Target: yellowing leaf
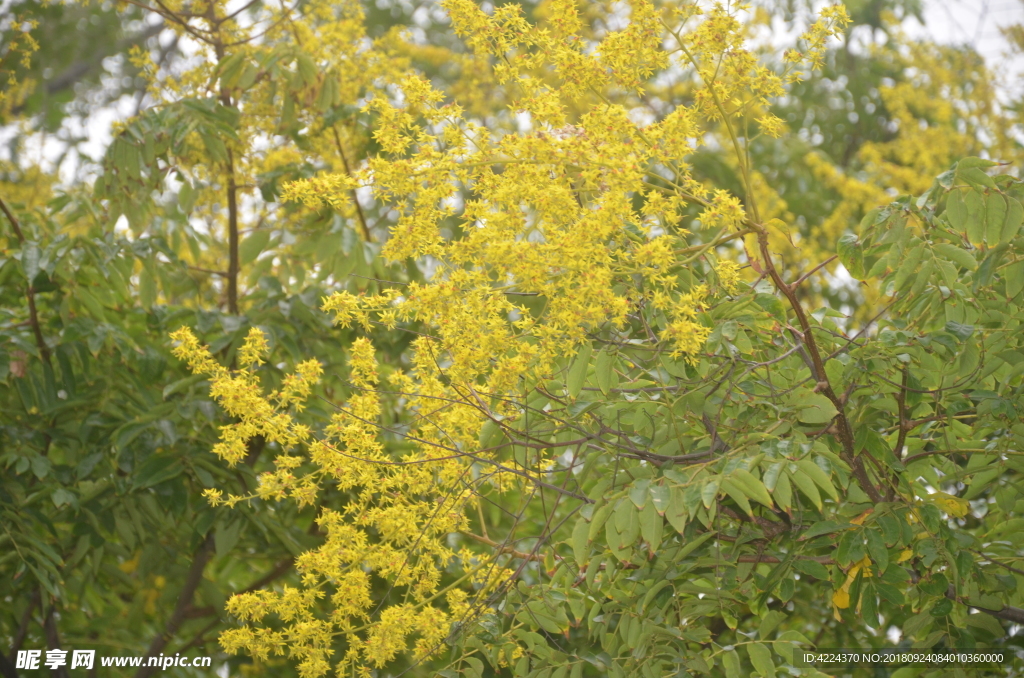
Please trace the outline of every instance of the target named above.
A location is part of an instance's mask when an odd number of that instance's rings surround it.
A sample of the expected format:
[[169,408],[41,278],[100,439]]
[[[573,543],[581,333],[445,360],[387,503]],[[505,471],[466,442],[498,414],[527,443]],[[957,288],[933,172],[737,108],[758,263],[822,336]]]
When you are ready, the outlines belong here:
[[958,518],[964,517],[970,509],[969,502],[961,498],[942,492],[937,492],[929,496],[929,500],[938,508],[951,516]]
[[874,509],[867,509],[859,515],[848,522],[857,525],[862,525],[866,518],[871,515]]

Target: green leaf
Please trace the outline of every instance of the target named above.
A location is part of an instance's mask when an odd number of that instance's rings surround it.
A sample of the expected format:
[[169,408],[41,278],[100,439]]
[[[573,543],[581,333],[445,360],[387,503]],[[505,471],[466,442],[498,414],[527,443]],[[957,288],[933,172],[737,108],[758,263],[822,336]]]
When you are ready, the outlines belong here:
[[582,565],[588,560],[589,554],[589,533],[590,525],[583,519],[577,520],[572,535],[572,545],[575,559],[577,563]]
[[829,581],[831,576],[827,568],[822,564],[814,560],[798,559],[793,562],[793,566],[797,571],[823,581]]
[[860,280],[865,279],[864,260],[863,251],[859,243],[859,238],[854,234],[845,234],[839,240],[837,244],[837,251],[841,262],[853,278]]
[[39,247],[36,243],[29,241],[24,244],[21,251],[21,262],[22,268],[26,281],[31,285],[39,273],[40,269],[39,265],[41,254]]
[[985,203],[985,239],[990,247],[994,246],[999,243],[1007,215],[1007,202],[1001,194],[992,191],[987,197]]
[[670,490],[668,486],[664,485],[650,485],[648,489],[652,503],[659,515],[664,515],[669,506],[670,500]]
[[856,526],[850,523],[831,520],[818,521],[813,525],[799,537],[802,542],[824,534],[830,534],[854,528]]
[[976,269],[978,265],[975,257],[965,250],[950,243],[938,243],[933,246],[933,252],[956,264],[962,268],[972,271]]
[[1002,638],[1005,634],[1005,630],[997,619],[988,614],[983,613],[969,614],[966,623],[970,626],[984,630],[995,638]]
[[964,171],[974,168],[988,169],[999,164],[993,161],[974,156],[970,156],[960,159],[957,163],[957,172]]
[[639,609],[640,614],[644,614],[649,604],[657,595],[661,591],[672,584],[671,580],[663,579],[652,586],[645,594],[641,602]]
[[964,324],[952,321],[948,321],[945,326],[945,331],[955,335],[962,341],[966,341],[974,333],[975,327],[971,325]]
[[657,551],[657,547],[662,546],[662,532],[665,527],[665,521],[658,515],[653,502],[647,502],[647,504],[640,513],[640,534],[643,538],[650,546],[651,551]]
[[929,256],[918,269],[909,292],[912,295],[919,295],[930,281],[935,268],[935,260]]
[[785,462],[778,461],[771,464],[765,471],[762,480],[765,487],[769,492],[774,491],[776,485],[781,472],[785,464]]
[[968,213],[964,200],[963,189],[954,189],[948,194],[945,215],[951,226],[958,232],[964,232],[967,221]]
[[887,569],[889,562],[888,550],[885,545],[882,535],[877,531],[869,528],[866,532],[867,550],[872,560],[876,565],[879,573],[883,572]]
[[522,620],[535,627],[538,625],[549,633],[560,633],[569,628],[569,620],[564,610],[560,607],[554,608],[545,601],[541,600],[533,600],[526,603],[525,607],[517,616]]
[[577,398],[584,384],[592,353],[592,345],[588,343],[583,345],[577,354],[569,371],[567,379],[567,388],[570,395],[573,399]]
[[628,494],[629,498],[638,509],[642,509],[647,503],[649,495],[648,490],[650,481],[646,479],[638,479],[629,487]]
[[56,488],[51,495],[51,499],[55,507],[59,508],[64,505],[69,504],[75,504],[77,500],[76,494],[64,488]]
[[894,285],[896,290],[902,290],[908,281],[917,271],[920,263],[926,251],[926,247],[924,243],[920,243],[909,251],[897,270],[894,280]]
[[725,478],[721,480],[721,486],[728,496],[733,499],[740,508],[748,515],[753,515],[752,508],[746,495],[730,478]]
[[798,414],[798,418],[801,422],[809,424],[824,424],[830,422],[838,413],[832,402],[825,396],[819,393],[805,392],[797,399],[797,403],[801,408]]
[[819,511],[822,509],[822,503],[818,489],[813,480],[802,471],[803,470],[798,468],[794,471],[791,467],[789,474],[788,474],[797,487],[812,503]]
[[189,215],[194,207],[198,192],[188,180],[185,180],[180,188],[177,196],[179,208],[185,215]]
[[238,515],[235,519],[223,522],[216,527],[214,534],[214,540],[215,550],[218,557],[223,557],[231,552],[237,543],[239,539],[244,522],[244,518]]
[[167,455],[152,455],[145,460],[136,473],[133,482],[135,489],[143,489],[153,486],[177,476],[182,473],[183,468],[178,458]]
[[271,235],[269,230],[255,230],[248,235],[239,245],[239,256],[241,265],[245,265],[255,260],[268,244]]
[[792,493],[790,481],[787,473],[783,473],[779,477],[773,492],[773,496],[778,506],[784,510],[789,510],[792,506]]
[[1000,243],[1008,243],[1016,236],[1024,220],[1024,206],[1017,200],[1011,197],[1007,197],[1007,212],[999,240]]
[[784,323],[786,320],[786,315],[785,308],[779,298],[772,294],[762,293],[758,293],[755,298],[755,303],[777,320]]
[[588,536],[588,541],[594,541],[600,533],[600,530],[604,527],[605,523],[611,514],[614,505],[610,503],[606,503],[595,510],[589,527]]
[[339,94],[338,89],[337,76],[332,74],[327,74],[321,86],[316,103],[316,108],[321,112],[327,112],[336,102]]
[[743,493],[749,498],[760,503],[769,508],[774,508],[774,504],[768,491],[765,485],[750,472],[742,468],[738,468],[733,470],[730,478]]
[[983,241],[985,232],[984,211],[984,201],[982,195],[976,191],[968,191],[964,198],[964,202],[967,212],[967,218],[965,226],[967,238],[970,242],[976,246],[980,246]]
[[958,167],[957,176],[964,181],[968,183],[978,190],[982,190],[985,188],[995,188],[995,184],[994,179],[978,167],[969,167],[965,169]]
[[770,610],[764,615],[758,628],[758,638],[765,641],[770,635],[786,617],[785,614],[776,610]]
[[746,646],[752,663],[757,673],[764,678],[774,678],[775,674],[775,669],[770,650],[764,643],[753,643]]
[[795,462],[798,467],[835,501],[839,501],[839,496],[836,489],[833,485],[828,474],[823,471],[820,466],[813,461],[805,458]]
[[674,558],[679,561],[687,557],[691,553],[717,534],[714,532],[708,532],[701,535],[688,542],[675,554]]
[[308,86],[314,84],[317,80],[318,70],[316,65],[311,57],[304,53],[299,53],[296,57],[296,63],[297,71],[302,81],[303,85]]
[[740,678],[740,661],[738,653],[734,650],[731,649],[723,653],[722,658],[724,668],[727,678]]
[[162,398],[166,400],[171,395],[187,388],[192,385],[202,382],[206,379],[206,375],[202,374],[195,374],[175,381],[165,386],[162,392]]
[[156,299],[157,295],[156,281],[151,266],[144,264],[139,276],[139,300],[143,307],[147,309],[151,308]]
[[719,485],[719,479],[716,477],[709,480],[703,487],[701,491],[701,498],[703,503],[706,508],[710,508],[714,503],[718,493]]
[[498,422],[493,419],[487,419],[481,427],[479,438],[479,442],[481,450],[487,450],[499,444],[503,436],[502,428]]
[[237,82],[245,62],[246,52],[238,51],[220,61],[216,70],[219,75],[221,86],[227,88],[233,88]]
[[616,387],[618,383],[618,376],[615,370],[616,356],[610,350],[606,349],[599,352],[595,366],[595,375],[597,380],[597,384],[601,391],[606,396],[609,394],[611,389]]
[[682,533],[687,523],[688,513],[684,501],[684,495],[683,490],[677,487],[673,487],[670,492],[669,504],[665,511],[665,517],[675,530]]
[[1006,284],[1006,293],[1008,297],[1012,299],[1017,297],[1024,288],[1024,260],[1020,260],[1006,267],[1004,277]]

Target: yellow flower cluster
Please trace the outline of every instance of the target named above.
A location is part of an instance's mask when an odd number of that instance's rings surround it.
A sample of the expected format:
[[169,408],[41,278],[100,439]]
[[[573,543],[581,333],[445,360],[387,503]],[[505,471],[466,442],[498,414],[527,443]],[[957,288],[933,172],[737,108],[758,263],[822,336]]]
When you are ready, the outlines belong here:
[[[194,371],[210,375],[213,395],[238,422],[224,427],[216,452],[232,464],[246,458],[249,441],[260,435],[280,449],[274,470],[261,474],[257,497],[315,505],[320,487],[331,486],[349,496],[343,509],[322,508],[318,520],[325,542],[296,560],[303,587],[234,598],[230,609],[245,625],[224,635],[225,647],[263,657],[288,652],[298,659],[302,676],[370,671],[411,650],[418,658],[438,650],[450,624],[473,613],[476,598],[495,591],[512,575],[497,553],[489,560],[449,545],[448,536],[466,529],[473,492],[486,482],[501,491],[541,479],[553,460],[539,457],[532,472],[502,467],[494,451],[480,450],[480,427],[495,414],[514,422],[521,413],[515,405],[522,385],[551,380],[593,335],[641,325],[658,349],[695,364],[712,330],[706,310],[742,285],[740,265],[717,257],[716,245],[741,236],[786,208],[746,160],[749,129],[776,136],[783,124],[766,110],[789,76],[768,70],[748,48],[741,7],[695,3],[662,11],[654,1],[634,0],[625,6],[628,19],[618,31],[585,27],[573,0],[548,1],[537,26],[527,22],[519,5],[505,4],[488,13],[470,0],[443,0],[455,30],[473,52],[459,63],[486,70],[487,82],[523,116],[498,116],[486,126],[416,73],[394,68],[366,88],[381,154],[359,167],[341,168],[285,185],[283,199],[343,210],[358,187],[370,187],[384,208],[397,214],[382,254],[393,261],[429,257],[434,267],[429,280],[371,294],[333,293],[322,305],[340,325],[371,332],[376,324],[418,323],[427,330],[411,346],[411,369],[387,377],[414,417],[404,433],[416,445],[400,456],[389,452],[379,426],[378,370],[371,341],[360,338],[350,346],[350,394],[318,438],[294,420],[321,374],[316,362],[301,363],[276,392],[264,395],[258,375],[268,344],[255,329],[238,352],[239,370],[222,368],[186,329],[175,333],[176,353]],[[704,186],[690,174],[685,159],[712,134],[733,147],[745,198]],[[692,103],[651,119],[643,115],[644,94],[655,77],[676,71],[696,76],[676,84]],[[844,26],[844,11],[832,7],[807,34],[807,52],[814,67],[825,40]],[[374,577],[404,589],[404,601],[372,614]],[[358,11],[347,1],[333,36],[359,38]],[[375,51],[346,47],[347,58],[373,72]],[[442,588],[442,574],[455,563],[463,572],[457,583]],[[329,2],[311,2],[311,15],[327,17]],[[212,501],[234,503],[243,499],[209,492]],[[331,656],[339,638],[346,647],[341,658]],[[381,45],[398,50],[393,33]],[[329,601],[330,615],[317,613]]]
[[[258,371],[268,347],[264,334],[254,327],[238,352],[239,370],[222,367],[189,329],[183,328],[173,333],[175,355],[195,372],[210,376],[212,395],[239,423],[224,425],[215,452],[231,464],[245,459],[251,439],[259,435],[280,447],[273,471],[261,473],[255,495],[265,500],[293,500],[301,506],[315,503],[319,489],[330,484],[351,494],[343,512],[322,507],[318,523],[326,538],[320,547],[303,553],[295,562],[302,579],[302,588],[285,587],[281,592],[257,591],[233,597],[227,610],[245,625],[222,635],[222,643],[229,652],[246,651],[259,659],[286,653],[297,660],[301,676],[321,676],[331,665],[334,639],[344,637],[348,648],[337,668],[365,673],[410,650],[419,659],[439,651],[452,614],[429,604],[444,592],[452,599],[454,588],[439,592],[442,571],[454,561],[463,562],[469,581],[479,592],[489,593],[510,575],[506,569],[487,562],[470,563],[468,554],[451,551],[445,537],[466,527],[465,505],[471,496],[453,490],[466,481],[466,463],[443,449],[453,444],[469,445],[479,425],[471,407],[451,407],[436,399],[447,388],[435,377],[436,350],[427,343],[418,344],[414,366],[420,376],[417,394],[410,397],[411,406],[420,410],[422,423],[412,431],[413,438],[424,441],[423,448],[395,463],[384,454],[376,427],[381,408],[375,388],[379,380],[373,345],[363,337],[352,343],[349,365],[354,392],[327,426],[324,439],[317,439],[293,418],[320,377],[320,366],[314,361],[302,362],[277,391],[263,395]],[[407,588],[407,603],[385,608],[377,620],[370,619],[372,576]],[[212,502],[232,505],[251,497],[227,496],[213,488],[205,493]],[[329,618],[323,619],[317,611],[325,597],[333,604]],[[285,625],[276,631],[263,625],[272,616]],[[393,380],[402,387],[409,385],[409,376],[400,374]],[[418,637],[410,648],[409,636]]]

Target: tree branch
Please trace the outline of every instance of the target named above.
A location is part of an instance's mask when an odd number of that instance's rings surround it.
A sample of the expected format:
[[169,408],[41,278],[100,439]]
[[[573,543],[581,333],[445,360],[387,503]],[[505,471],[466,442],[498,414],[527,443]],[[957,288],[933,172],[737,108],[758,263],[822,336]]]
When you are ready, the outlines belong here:
[[28,627],[31,622],[31,616],[41,599],[40,592],[37,588],[31,596],[29,603],[24,612],[11,646],[11,660],[14,660],[17,652],[21,647],[27,635]]
[[0,675],[4,678],[20,678],[20,677],[13,663],[7,659],[7,657],[0,653]]
[[[29,321],[42,359],[50,366],[51,362],[50,351],[42,334],[35,299],[35,292],[30,279],[27,283],[26,295],[29,309]],[[24,245],[26,241],[18,220],[4,201],[0,197],[0,208],[10,222],[20,244]]]
[[856,454],[852,429],[845,413],[845,405],[833,389],[824,368],[824,364],[805,311],[791,286],[784,282],[775,266],[770,254],[766,230],[762,225],[756,225],[759,247],[767,271],[773,282],[786,298],[795,313],[802,332],[802,337],[812,363],[812,369],[818,382],[818,390],[832,402],[837,411],[835,419],[837,424],[836,435],[842,445],[845,461],[849,464],[858,483],[873,502],[881,503],[885,500],[871,481],[863,464]]
[[233,152],[228,149],[227,174],[228,236],[229,244],[229,264],[227,274],[227,303],[229,314],[238,315],[238,278],[240,265],[239,258],[239,239],[237,193],[233,164]]
[[[60,650],[62,644],[54,616],[55,608],[52,604],[44,620],[44,630],[47,642],[47,647],[52,650]],[[62,666],[51,670],[50,674],[52,678],[69,678],[69,673],[66,666]]]
[[[371,234],[363,211],[358,199],[355,188],[350,190],[353,202],[355,206],[360,226],[360,231],[365,242],[371,242]],[[351,178],[351,172],[336,125],[332,125],[331,127],[338,152],[343,164],[346,174]]]
[[193,597],[202,579],[203,571],[213,552],[213,534],[211,530],[207,535],[195,556],[186,576],[174,610],[165,625],[164,631],[153,639],[145,655],[144,665],[134,674],[134,678],[148,678],[157,668],[147,666],[148,658],[160,654],[170,640],[177,632],[186,615],[187,610],[191,607]]

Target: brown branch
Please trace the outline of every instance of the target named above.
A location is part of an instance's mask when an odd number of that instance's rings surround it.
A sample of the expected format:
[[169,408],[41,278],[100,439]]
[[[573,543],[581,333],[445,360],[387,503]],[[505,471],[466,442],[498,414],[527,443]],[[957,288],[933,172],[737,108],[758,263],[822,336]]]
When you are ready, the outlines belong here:
[[461,534],[479,542],[495,548],[499,554],[509,554],[516,558],[532,561],[542,562],[544,557],[536,553],[525,553],[517,550],[509,546],[500,544],[491,539],[465,531],[460,531]]
[[[145,655],[147,659],[160,654],[177,632],[181,624],[185,619],[187,611],[191,608],[194,595],[202,579],[203,571],[213,552],[213,534],[211,530],[207,535],[195,556],[185,578],[185,582],[179,595],[175,608],[166,623],[163,632],[157,635],[151,643]],[[144,665],[134,674],[134,678],[146,678],[152,674],[156,668],[145,665],[148,661],[144,661]]]
[[[30,317],[29,321],[42,359],[50,366],[51,362],[50,352],[42,333],[35,301],[35,291],[32,285],[32,281],[28,279],[26,293]],[[26,241],[18,220],[4,201],[0,197],[0,208],[11,224],[19,243],[23,246]]]
[[973,553],[998,566],[1006,569],[1017,574],[1024,575],[1024,570],[1006,564],[998,561],[976,550],[972,550]]
[[[54,615],[55,611],[55,607],[51,606],[45,618],[44,625],[44,630],[46,637],[47,647],[52,650],[60,650],[62,645],[59,632]],[[51,670],[50,674],[52,678],[69,678],[69,673],[66,666],[62,666]]]
[[227,274],[227,303],[229,314],[238,315],[238,293],[239,259],[239,240],[237,190],[234,173],[233,160],[233,152],[229,149],[226,167],[227,175],[228,232],[229,248],[229,264]]
[[[756,563],[779,564],[784,560],[773,556],[742,555],[737,557],[737,562],[746,563]],[[836,562],[830,557],[824,556],[796,556],[796,559],[801,560],[813,561],[825,565],[832,565]]]
[[[350,190],[353,203],[354,203],[360,225],[360,231],[364,241],[371,242],[371,233],[369,228],[363,211],[358,199],[356,190],[354,188]],[[352,175],[351,170],[345,154],[341,140],[335,124],[331,126],[335,143],[346,173],[350,178]]]
[[790,288],[795,288],[819,270],[838,258],[838,255],[833,255],[813,268],[790,285]]
[[1024,624],[1024,609],[1011,606],[1005,606],[998,610],[981,607],[963,599],[963,597],[957,598],[954,587],[951,584],[945,595],[949,599],[990,615],[1017,624]]
[[842,446],[844,459],[850,466],[858,483],[874,503],[880,503],[885,500],[871,481],[861,460],[856,454],[852,429],[845,413],[845,406],[842,400],[833,389],[824,368],[824,364],[809,321],[802,305],[791,286],[785,283],[774,264],[769,251],[767,232],[763,226],[756,225],[759,247],[767,271],[773,282],[786,298],[795,313],[802,332],[802,337],[812,363],[812,370],[818,383],[818,390],[832,402],[837,411],[835,419],[837,424],[836,436]]
[[31,597],[29,603],[24,612],[11,646],[11,659],[14,660],[18,651],[21,647],[27,635],[29,625],[31,621],[31,616],[41,599],[40,591],[36,588]]
[[20,678],[15,666],[7,657],[0,653],[0,675],[4,678]]

